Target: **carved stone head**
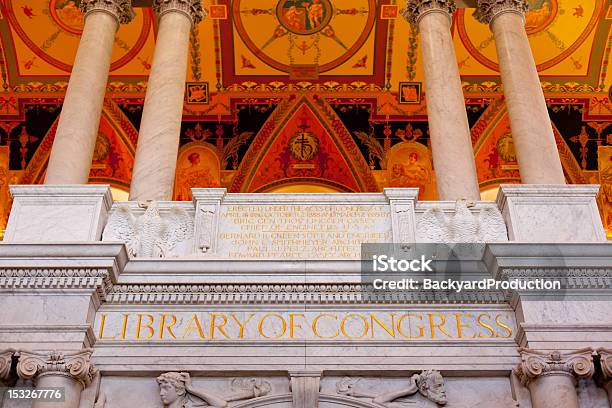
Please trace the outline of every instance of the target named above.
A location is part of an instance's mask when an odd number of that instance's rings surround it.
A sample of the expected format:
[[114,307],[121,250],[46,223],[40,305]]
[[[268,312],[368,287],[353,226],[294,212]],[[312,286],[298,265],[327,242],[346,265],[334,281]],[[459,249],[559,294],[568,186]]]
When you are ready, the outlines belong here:
[[419,391],[424,397],[440,405],[444,405],[447,403],[447,399],[444,380],[441,374],[435,370],[426,370],[419,375],[416,380]]
[[164,406],[171,407],[181,407],[186,397],[186,381],[189,374],[185,373],[171,372],[160,374],[157,379],[160,389],[160,397]]

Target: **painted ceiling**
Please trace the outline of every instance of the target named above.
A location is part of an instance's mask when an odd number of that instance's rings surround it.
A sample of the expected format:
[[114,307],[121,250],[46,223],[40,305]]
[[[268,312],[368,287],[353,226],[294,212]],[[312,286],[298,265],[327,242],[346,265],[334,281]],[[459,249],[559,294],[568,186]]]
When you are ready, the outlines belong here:
[[[377,191],[389,186],[420,187],[422,199],[436,199],[435,176],[430,152],[424,83],[417,32],[401,17],[403,1],[390,0],[205,0],[208,17],[192,30],[175,194],[175,199],[189,199],[190,187],[224,186],[231,191]],[[612,3],[608,0],[529,0],[531,8],[526,17],[527,31],[544,90],[566,177],[569,183],[603,183],[600,206],[608,227],[612,232],[612,80],[607,72],[612,44]],[[74,0],[0,0],[1,85],[0,90],[0,221],[6,218],[9,206],[8,184],[42,182],[71,68],[84,20]],[[128,191],[147,81],[155,45],[156,19],[146,0],[136,1],[136,17],[130,24],[121,26],[116,37],[107,92],[91,174],[91,182],[108,183],[118,191]],[[498,71],[494,40],[488,27],[475,21],[472,8],[460,8],[453,21],[452,34],[462,79],[480,185],[485,195],[501,183],[521,182]],[[309,18],[306,5],[316,12]]]

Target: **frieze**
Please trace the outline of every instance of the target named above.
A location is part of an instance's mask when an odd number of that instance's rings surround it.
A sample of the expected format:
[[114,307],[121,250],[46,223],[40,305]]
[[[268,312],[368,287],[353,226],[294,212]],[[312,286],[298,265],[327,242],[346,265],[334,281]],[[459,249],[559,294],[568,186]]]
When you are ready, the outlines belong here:
[[185,408],[206,406],[212,408],[226,408],[230,402],[248,400],[268,395],[272,388],[270,383],[264,380],[253,378],[235,378],[231,380],[230,389],[223,395],[212,392],[210,390],[197,388],[193,386],[190,374],[186,372],[168,372],[160,375],[157,379],[160,391],[160,398],[165,407],[181,407]]

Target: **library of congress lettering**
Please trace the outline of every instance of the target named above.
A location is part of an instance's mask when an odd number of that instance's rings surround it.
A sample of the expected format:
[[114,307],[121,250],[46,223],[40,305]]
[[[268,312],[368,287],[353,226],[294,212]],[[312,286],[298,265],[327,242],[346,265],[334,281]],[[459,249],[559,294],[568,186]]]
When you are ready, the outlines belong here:
[[0,0],[0,408],[612,408],[612,70],[612,2],[608,0]]

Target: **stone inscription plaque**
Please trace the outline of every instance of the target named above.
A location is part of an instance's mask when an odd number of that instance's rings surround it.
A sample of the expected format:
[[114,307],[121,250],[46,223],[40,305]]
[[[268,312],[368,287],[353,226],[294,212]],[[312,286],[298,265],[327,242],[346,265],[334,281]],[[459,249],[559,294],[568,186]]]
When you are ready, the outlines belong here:
[[345,205],[328,205],[274,204],[258,205],[230,204],[221,206],[219,222],[219,237],[218,254],[236,259],[322,259],[350,258],[360,259],[360,244],[366,243],[392,242],[392,233],[390,207],[386,205],[355,205],[350,203]]

